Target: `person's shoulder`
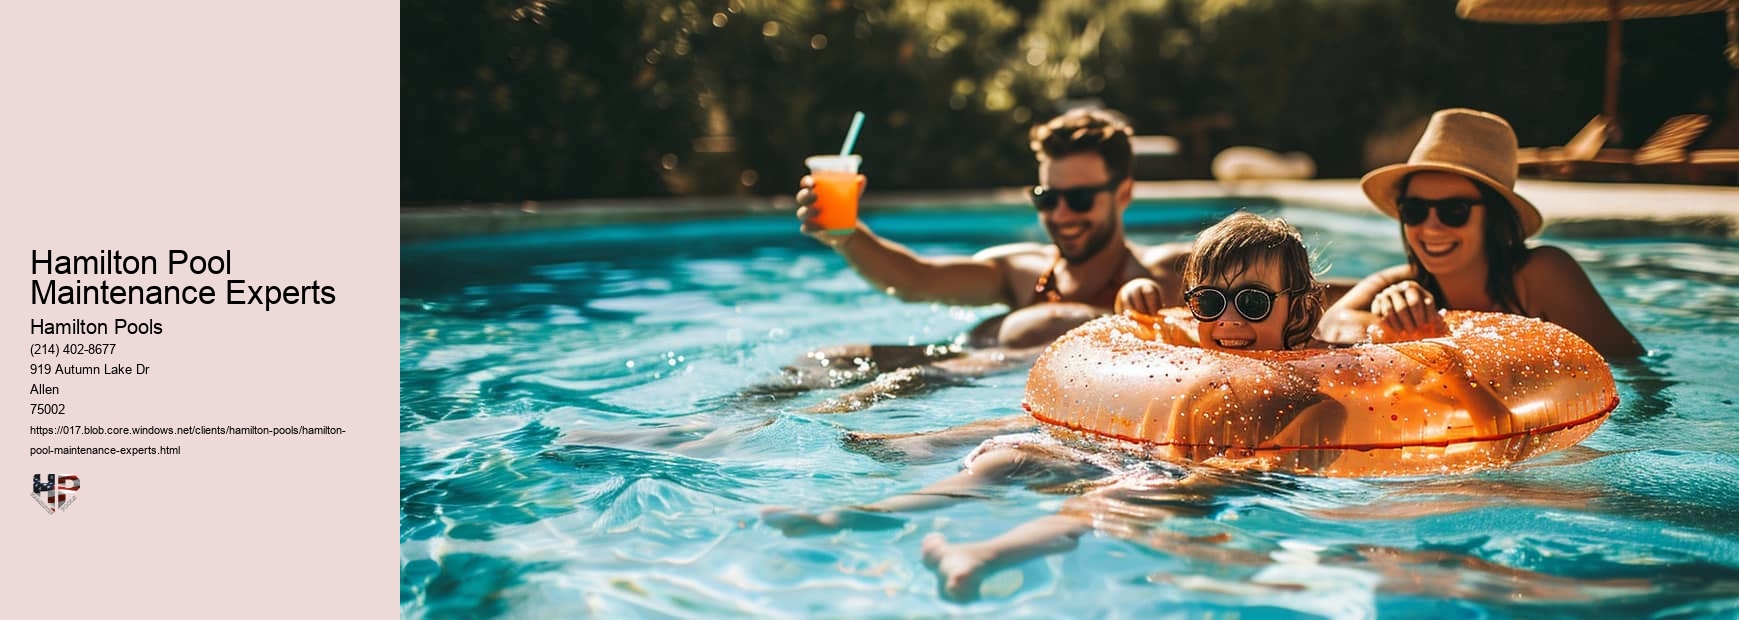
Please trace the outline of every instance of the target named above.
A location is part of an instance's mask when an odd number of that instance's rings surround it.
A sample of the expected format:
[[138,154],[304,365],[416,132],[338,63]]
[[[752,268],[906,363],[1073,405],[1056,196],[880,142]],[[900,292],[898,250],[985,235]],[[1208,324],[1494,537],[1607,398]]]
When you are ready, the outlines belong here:
[[1192,250],[1192,242],[1171,242],[1150,246],[1134,246],[1134,251],[1140,263],[1152,270],[1181,270],[1182,264]]
[[1366,277],[1364,281],[1375,281],[1383,283],[1384,285],[1391,284],[1406,280],[1415,279],[1417,276],[1411,264],[1401,264],[1379,270]]
[[1530,307],[1543,299],[1563,300],[1573,297],[1575,292],[1582,289],[1593,290],[1588,275],[1576,259],[1563,249],[1552,246],[1540,246],[1530,248],[1520,267],[1515,272],[1515,288],[1525,307]]
[[1518,275],[1525,278],[1530,278],[1536,276],[1550,278],[1564,273],[1581,271],[1581,266],[1566,250],[1553,246],[1538,246],[1529,249],[1523,262],[1518,271]]
[[1556,246],[1543,245],[1533,247],[1528,249],[1524,266],[1539,262],[1549,265],[1563,265],[1568,264],[1573,265],[1577,264],[1576,260],[1566,251]]
[[973,255],[973,260],[980,261],[997,261],[1028,257],[1046,257],[1048,245],[1032,242],[1021,242],[994,246],[981,250]]

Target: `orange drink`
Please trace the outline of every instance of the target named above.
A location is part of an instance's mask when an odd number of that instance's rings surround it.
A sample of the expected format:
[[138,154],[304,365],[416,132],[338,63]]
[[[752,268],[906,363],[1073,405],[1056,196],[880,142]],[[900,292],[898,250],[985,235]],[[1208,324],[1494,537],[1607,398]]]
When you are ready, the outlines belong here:
[[819,211],[815,219],[829,234],[846,235],[854,231],[857,221],[858,200],[862,189],[862,177],[857,174],[862,157],[855,155],[819,155],[807,158],[805,162],[811,171],[816,199],[812,207]]

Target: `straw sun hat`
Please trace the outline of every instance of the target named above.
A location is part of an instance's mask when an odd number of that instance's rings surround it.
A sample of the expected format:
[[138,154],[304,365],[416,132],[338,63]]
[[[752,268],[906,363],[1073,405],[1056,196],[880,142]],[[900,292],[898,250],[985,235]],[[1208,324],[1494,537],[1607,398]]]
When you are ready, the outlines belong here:
[[1422,137],[1406,163],[1390,165],[1371,171],[1360,181],[1363,191],[1379,210],[1392,218],[1398,218],[1399,183],[1406,174],[1421,171],[1436,171],[1458,174],[1491,188],[1508,200],[1518,214],[1524,239],[1540,231],[1542,219],[1537,208],[1513,191],[1517,173],[1517,140],[1511,126],[1499,116],[1476,110],[1458,108],[1437,111],[1431,118]]

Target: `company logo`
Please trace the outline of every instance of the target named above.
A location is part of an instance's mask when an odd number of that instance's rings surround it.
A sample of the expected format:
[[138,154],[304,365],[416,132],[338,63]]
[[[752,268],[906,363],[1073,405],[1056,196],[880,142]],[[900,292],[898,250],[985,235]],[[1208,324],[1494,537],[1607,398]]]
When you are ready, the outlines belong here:
[[77,499],[74,493],[80,489],[80,478],[75,475],[56,476],[55,474],[33,474],[31,497],[50,515],[67,508]]

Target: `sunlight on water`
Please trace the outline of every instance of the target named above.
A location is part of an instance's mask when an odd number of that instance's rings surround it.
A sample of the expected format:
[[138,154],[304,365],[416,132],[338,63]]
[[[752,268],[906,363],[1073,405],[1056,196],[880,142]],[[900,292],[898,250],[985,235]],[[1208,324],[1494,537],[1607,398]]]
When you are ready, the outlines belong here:
[[[844,431],[913,432],[1022,413],[1023,372],[1004,373],[835,416],[802,412],[839,392],[744,394],[810,349],[849,342],[944,343],[1000,309],[903,303],[872,289],[831,252],[798,234],[789,216],[586,228],[409,245],[401,253],[401,606],[412,616],[625,617],[973,615],[1238,617],[1687,616],[1739,614],[1739,406],[1728,359],[1739,346],[1739,246],[1678,240],[1550,241],[1572,252],[1652,355],[1615,366],[1622,404],[1585,444],[1507,469],[1460,476],[1357,480],[1205,472],[1186,485],[1161,481],[1151,502],[1124,507],[1070,553],[1017,565],[986,580],[976,603],[945,602],[918,551],[923,536],[938,531],[954,541],[980,540],[1062,507],[1069,494],[1014,487],[982,501],[905,517],[886,529],[792,538],[761,522],[763,508],[851,505],[918,488],[954,473],[970,446],[905,459],[845,445]],[[1402,260],[1391,220],[1269,204],[1254,209],[1298,224],[1330,276],[1355,277]],[[1015,210],[875,214],[870,224],[924,254],[965,254],[996,243],[1043,239],[1030,214]],[[1233,205],[1148,205],[1131,209],[1131,236],[1144,243],[1186,239]]]

